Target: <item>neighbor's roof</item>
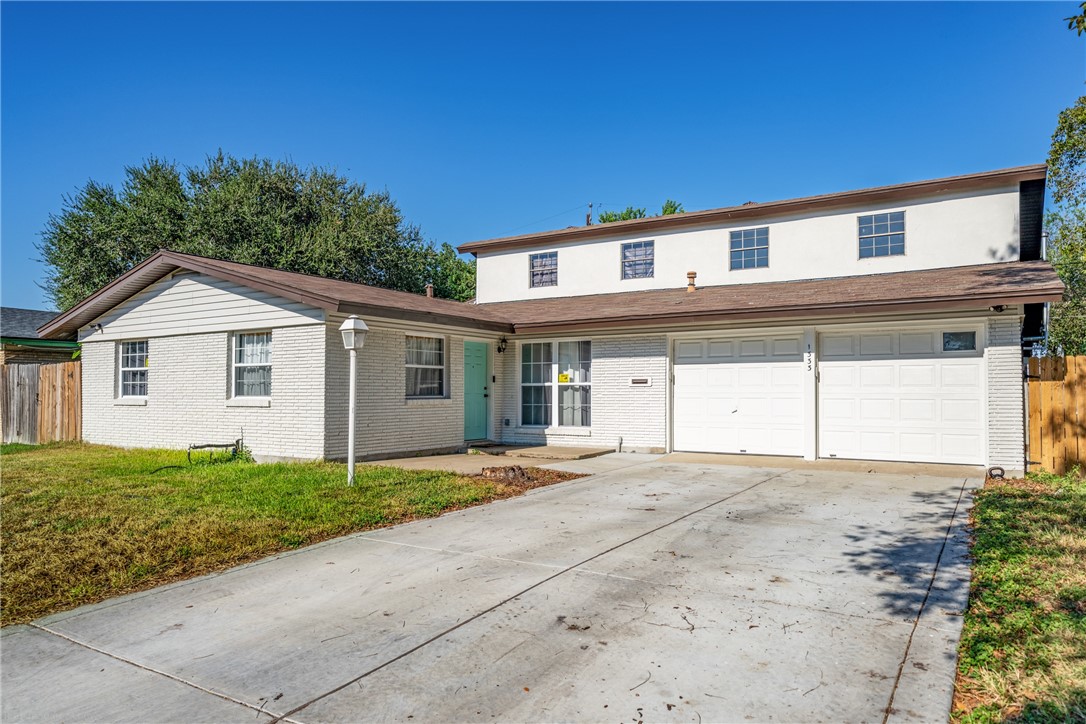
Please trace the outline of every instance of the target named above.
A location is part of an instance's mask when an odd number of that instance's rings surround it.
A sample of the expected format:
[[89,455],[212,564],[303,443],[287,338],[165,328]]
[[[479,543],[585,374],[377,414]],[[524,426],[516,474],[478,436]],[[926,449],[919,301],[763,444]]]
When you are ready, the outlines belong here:
[[74,335],[77,330],[158,280],[179,269],[191,270],[333,312],[449,325],[511,333],[513,327],[502,318],[475,305],[310,275],[168,251],[160,251],[55,318],[39,327],[41,336],[57,338]]
[[39,339],[37,329],[58,315],[57,311],[37,310],[10,307],[0,307],[0,336],[7,338]]
[[457,247],[460,253],[474,253],[622,235],[640,235],[655,231],[746,220],[809,211],[879,203],[885,204],[957,191],[977,190],[1046,179],[1046,165],[1038,164],[965,175],[777,201],[757,203],[618,222],[568,228],[466,243]]
[[772,282],[705,287],[689,292],[684,288],[504,302],[483,304],[478,307],[511,320],[517,333],[684,324],[717,321],[799,318],[957,309],[976,309],[990,306],[1056,301],[1063,297],[1064,286],[1049,261],[1025,261],[811,280]]

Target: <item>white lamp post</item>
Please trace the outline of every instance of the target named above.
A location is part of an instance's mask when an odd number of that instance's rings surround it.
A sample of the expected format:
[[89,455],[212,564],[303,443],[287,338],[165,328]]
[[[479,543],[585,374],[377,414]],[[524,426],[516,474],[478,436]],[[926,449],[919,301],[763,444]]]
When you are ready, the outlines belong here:
[[357,350],[362,349],[368,329],[367,325],[355,315],[351,315],[339,328],[343,339],[344,346],[349,352],[350,361],[349,366],[349,421],[347,462],[348,470],[348,486],[353,486],[355,474],[355,437],[356,403]]

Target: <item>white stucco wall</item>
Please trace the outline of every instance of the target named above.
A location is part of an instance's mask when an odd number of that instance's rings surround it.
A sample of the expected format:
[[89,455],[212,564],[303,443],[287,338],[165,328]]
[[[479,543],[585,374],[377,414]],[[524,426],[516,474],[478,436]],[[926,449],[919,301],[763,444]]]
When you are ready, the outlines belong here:
[[83,343],[83,436],[87,442],[128,447],[185,449],[189,444],[226,443],[241,437],[258,458],[317,459],[324,454],[324,370],[319,361],[324,341],[324,324],[272,329],[272,395],[267,407],[231,407],[230,394],[230,332],[148,337],[148,394],[143,405],[117,398],[117,343],[110,340]]
[[[627,235],[526,249],[478,253],[477,294],[480,303],[680,287],[686,286],[687,271],[697,271],[697,284],[705,286],[833,277],[979,264],[1017,259],[1019,197],[1017,186],[969,195],[941,196],[898,206],[853,208],[803,216],[785,216],[698,229],[636,236]],[[906,235],[904,255],[866,259],[858,258],[858,215],[905,210]],[[769,267],[729,271],[730,230],[769,227]],[[621,243],[639,240],[654,240],[655,273],[652,279],[621,280]],[[529,255],[544,251],[558,251],[558,285],[533,289],[529,287]]]

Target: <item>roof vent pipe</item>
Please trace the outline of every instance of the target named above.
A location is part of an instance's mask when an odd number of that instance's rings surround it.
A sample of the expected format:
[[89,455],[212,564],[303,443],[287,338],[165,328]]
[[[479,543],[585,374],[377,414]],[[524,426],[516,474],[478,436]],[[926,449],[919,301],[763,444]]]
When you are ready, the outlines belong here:
[[696,271],[690,271],[686,273],[688,282],[687,287],[687,292],[692,292],[696,291],[696,286],[695,282],[697,274]]
[[434,294],[434,287],[432,283],[428,283],[425,287],[425,293],[428,298],[433,298]]

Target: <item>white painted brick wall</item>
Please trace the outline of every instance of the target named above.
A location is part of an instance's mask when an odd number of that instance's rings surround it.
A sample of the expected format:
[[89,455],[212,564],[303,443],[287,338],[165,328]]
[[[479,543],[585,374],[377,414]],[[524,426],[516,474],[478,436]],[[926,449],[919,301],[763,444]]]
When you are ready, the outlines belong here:
[[1021,343],[1021,316],[1006,313],[1002,316],[988,318],[988,344],[985,354],[987,362],[988,390],[988,466],[1000,466],[1013,471],[1024,471],[1024,404]]
[[[500,404],[496,404],[498,423],[509,418],[509,426],[501,426],[502,441],[512,443],[545,443],[559,445],[602,447],[618,447],[620,440],[624,451],[662,451],[666,444],[667,408],[667,338],[659,336],[611,338],[607,337],[592,338],[592,424],[589,435],[585,435],[586,430],[574,428],[567,432],[516,427],[519,419],[519,377],[520,343],[510,342],[508,351],[499,357]],[[630,387],[630,377],[652,377],[652,387]]]
[[247,445],[257,457],[311,459],[320,458],[324,451],[324,368],[318,363],[324,346],[324,324],[272,329],[272,398],[270,407],[227,407],[230,385],[229,333],[222,332],[149,338],[148,396],[146,406],[116,405],[115,398],[117,372],[116,342],[83,342],[83,436],[88,442],[129,447],[185,449],[189,444],[229,442],[243,435]]
[[[359,459],[399,452],[411,452],[455,448],[463,445],[464,408],[463,403],[463,337],[446,335],[445,340],[448,399],[432,400],[408,400],[405,396],[405,339],[408,333],[400,330],[371,328],[358,358],[358,382],[356,455]],[[327,458],[344,459],[347,449],[348,383],[349,356],[342,345],[338,319],[328,323],[325,333],[327,350],[325,399],[328,416],[324,453]]]

